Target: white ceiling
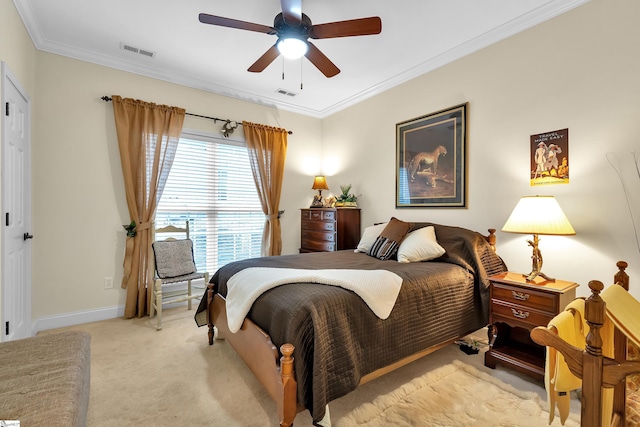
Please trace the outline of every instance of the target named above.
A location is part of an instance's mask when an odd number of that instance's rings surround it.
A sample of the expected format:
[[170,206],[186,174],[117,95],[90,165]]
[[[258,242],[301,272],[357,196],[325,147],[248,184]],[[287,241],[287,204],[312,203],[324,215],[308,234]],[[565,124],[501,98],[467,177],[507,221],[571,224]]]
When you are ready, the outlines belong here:
[[[37,49],[237,98],[315,117],[322,118],[374,95],[583,4],[589,0],[306,0],[302,4],[303,11],[316,24],[374,16],[382,18],[382,33],[377,35],[318,40],[312,42],[342,71],[336,77],[326,78],[305,58],[298,60],[277,59],[261,73],[250,73],[245,70],[276,42],[276,36],[203,24],[197,20],[200,12],[271,26],[281,7],[277,0],[13,0]],[[156,53],[152,58],[121,49],[122,43]],[[277,93],[279,89],[294,93],[294,97]]]

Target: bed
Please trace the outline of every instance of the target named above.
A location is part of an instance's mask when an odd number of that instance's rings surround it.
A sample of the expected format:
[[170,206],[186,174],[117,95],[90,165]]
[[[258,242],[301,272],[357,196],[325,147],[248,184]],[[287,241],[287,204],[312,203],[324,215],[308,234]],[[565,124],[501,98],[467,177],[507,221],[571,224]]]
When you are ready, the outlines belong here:
[[[592,295],[584,302],[584,317],[589,326],[589,332],[586,338],[586,348],[575,347],[558,336],[558,331],[552,326],[534,328],[531,333],[532,339],[539,344],[554,348],[561,353],[571,372],[582,381],[581,400],[581,427],[620,426],[636,426],[640,420],[639,404],[640,400],[640,362],[638,358],[638,347],[630,337],[637,339],[637,333],[629,335],[633,328],[639,329],[635,310],[628,312],[629,308],[637,307],[637,302],[626,305],[629,290],[629,277],[626,273],[627,263],[623,261],[617,263],[618,271],[614,277],[614,283],[607,290],[607,296],[600,296],[605,288],[602,282],[595,280],[588,283]],[[600,331],[605,323],[605,316],[613,320],[613,357],[604,357],[605,347]],[[604,416],[602,403],[605,389],[613,389],[611,412]],[[614,304],[614,313],[608,313],[604,298]],[[603,421],[611,414],[610,423]],[[620,328],[629,329],[626,335]],[[631,319],[631,323],[624,323],[624,319]]]
[[[367,254],[350,250],[257,258],[231,263],[219,269],[214,275],[195,315],[198,326],[208,325],[209,344],[213,344],[214,330],[231,345],[250,368],[277,404],[280,426],[291,426],[298,411],[309,410],[315,423],[323,421],[328,403],[352,391],[359,385],[438,349],[488,324],[489,283],[487,277],[507,270],[505,264],[495,252],[495,230],[490,230],[488,237],[464,228],[430,223],[412,223],[412,232],[431,225],[445,254],[432,261],[401,263],[394,259],[381,260]],[[338,286],[330,286],[314,283],[293,283],[275,287],[258,296],[238,332],[231,334],[227,317],[227,283],[237,272],[256,267],[321,270],[384,270],[392,272],[402,278],[402,284],[390,315],[384,320],[377,316],[356,293]]]

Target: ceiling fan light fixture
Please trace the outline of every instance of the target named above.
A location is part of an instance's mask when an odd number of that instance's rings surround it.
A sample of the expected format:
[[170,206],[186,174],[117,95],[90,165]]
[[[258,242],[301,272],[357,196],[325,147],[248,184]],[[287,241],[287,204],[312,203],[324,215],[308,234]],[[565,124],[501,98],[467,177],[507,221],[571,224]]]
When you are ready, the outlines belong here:
[[278,50],[285,58],[290,59],[299,59],[307,53],[308,49],[308,44],[303,40],[299,38],[295,37],[288,37],[279,39],[276,46]]

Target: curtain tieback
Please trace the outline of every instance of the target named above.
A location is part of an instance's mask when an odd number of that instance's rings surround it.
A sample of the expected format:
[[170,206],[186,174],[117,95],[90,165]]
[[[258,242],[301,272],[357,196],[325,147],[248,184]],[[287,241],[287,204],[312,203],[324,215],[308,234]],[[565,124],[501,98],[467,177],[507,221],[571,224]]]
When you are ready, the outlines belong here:
[[[134,247],[135,247],[135,237],[127,237],[126,242],[125,251],[125,255],[123,263],[123,279],[121,285],[122,288],[126,288],[128,284],[130,278],[132,267]],[[142,222],[137,224],[135,228],[136,232],[138,232],[150,229],[152,222]]]
[[151,228],[152,222],[140,222],[136,227],[136,231],[142,231]]
[[272,221],[279,218],[279,215],[277,214],[269,214],[271,215],[266,215],[267,219],[267,220]]

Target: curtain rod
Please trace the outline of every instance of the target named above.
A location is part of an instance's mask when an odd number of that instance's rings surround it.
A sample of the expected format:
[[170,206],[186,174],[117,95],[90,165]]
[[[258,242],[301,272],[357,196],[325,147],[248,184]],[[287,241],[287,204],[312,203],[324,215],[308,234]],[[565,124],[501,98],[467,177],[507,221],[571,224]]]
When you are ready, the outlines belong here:
[[[196,114],[187,112],[185,114],[190,116],[208,119],[213,120],[215,124],[218,121],[226,122],[230,122],[233,120],[228,119],[224,119]],[[108,96],[104,96],[100,98],[106,102],[111,102],[112,98]],[[240,121],[235,121],[238,125],[242,126],[242,122]],[[290,135],[294,133],[291,131],[286,131]]]

